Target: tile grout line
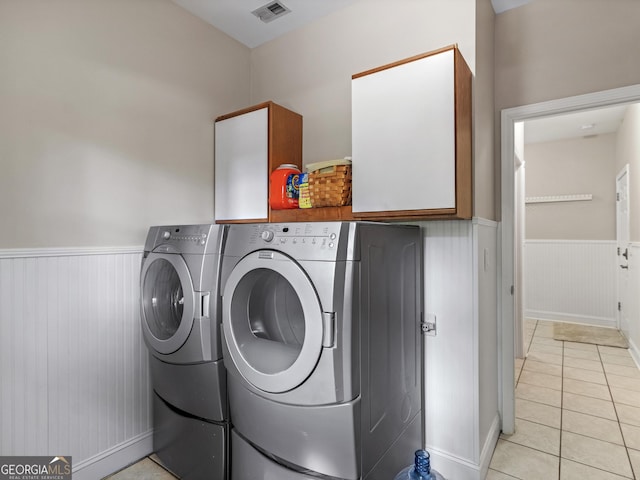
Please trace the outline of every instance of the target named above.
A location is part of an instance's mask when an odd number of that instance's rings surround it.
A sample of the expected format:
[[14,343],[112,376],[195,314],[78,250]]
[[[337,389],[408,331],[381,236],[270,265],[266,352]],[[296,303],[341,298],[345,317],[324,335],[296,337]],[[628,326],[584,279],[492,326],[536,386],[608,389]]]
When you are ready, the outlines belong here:
[[[536,324],[533,331],[530,339],[527,343],[522,364],[516,380],[515,381],[515,389],[520,382],[520,378],[524,370],[524,366],[527,362],[527,358],[532,341],[537,327],[538,322],[536,319]],[[503,441],[522,447],[527,448],[543,453],[547,453],[532,447],[521,445],[504,438],[502,438]],[[495,470],[499,472],[517,479],[522,480],[518,477],[513,476],[511,473],[503,472]],[[535,422],[530,422],[535,424],[544,425],[539,423]],[[517,415],[516,418],[517,421]]]
[[153,454],[151,454],[146,457],[158,466],[164,470],[164,471],[173,476],[173,478],[178,478],[174,473],[167,469],[160,461],[153,457]]
[[[629,453],[630,447],[627,446],[627,441],[622,431],[621,422],[615,402],[613,400],[612,387],[609,382],[609,375],[605,367],[602,355],[604,354],[599,345],[595,345],[600,366],[604,375],[605,383],[612,404],[614,408],[616,422],[622,438],[623,445],[631,470],[631,478],[640,480],[640,476],[636,475]],[[563,445],[562,441],[564,433],[563,423],[564,415],[564,406],[565,354],[569,348],[564,340],[562,342],[561,379],[560,424],[560,440],[558,456],[559,460],[558,469],[558,478],[561,478],[562,472],[562,458]],[[529,351],[534,342],[538,328],[541,325],[539,320],[536,321],[532,334],[527,344],[526,354],[517,378],[516,385],[521,384],[520,380],[528,360]],[[612,474],[615,473],[581,462],[576,462],[588,467]],[[595,372],[589,368],[571,367],[576,369]],[[529,446],[525,447],[544,453],[549,453]],[[578,381],[597,384],[597,382],[589,382],[588,380],[580,379]],[[588,395],[574,394],[590,398],[599,398]],[[526,446],[505,439],[505,441],[517,445]],[[589,435],[575,434],[589,438],[595,438]],[[532,400],[527,400],[534,403],[546,404]],[[544,425],[530,420],[526,420],[529,422]],[[584,412],[576,411],[578,413],[586,414]],[[605,417],[597,417],[606,419]]]
[[[634,480],[638,477],[634,473],[633,468],[626,443],[617,412],[615,408],[615,402],[613,402],[613,396],[611,392],[610,387],[602,359],[600,350],[596,344],[596,348],[602,369],[605,376],[606,386],[609,393],[616,417],[616,422],[620,431],[623,442],[622,448],[625,448],[625,452],[627,456],[632,473],[632,477]],[[619,475],[619,474],[581,462],[577,462],[576,460],[570,460],[579,463],[588,467],[598,469],[598,470],[612,474]],[[574,435],[578,435],[587,438],[595,438],[590,436],[577,433],[571,433]],[[597,414],[592,416],[599,418],[607,419],[605,417],[597,417]],[[583,413],[578,411],[574,411],[578,413]],[[563,371],[563,379],[564,377],[564,369]],[[576,395],[585,396],[578,394],[573,394]],[[561,434],[565,430],[561,430]],[[564,390],[563,392],[563,398],[564,396]],[[561,413],[561,419],[562,417],[562,411]],[[591,415],[590,413],[585,415]],[[606,442],[609,443],[614,443],[612,442]],[[564,407],[561,409],[564,410]]]
[[622,429],[622,423],[620,419],[612,391],[611,390],[611,386],[609,383],[609,378],[602,359],[602,352],[600,351],[600,347],[598,344],[597,348],[598,354],[603,370],[609,393],[618,425],[622,439],[623,444],[632,473],[633,479],[635,480],[637,476],[633,466],[629,452],[629,448],[627,445],[627,441],[624,433]]
[[[562,341],[562,348],[563,351],[562,356],[561,396],[560,419],[561,424],[560,433],[559,468],[559,478],[561,478],[562,464],[562,459],[566,457],[562,457],[562,441],[565,430],[563,424],[565,407],[564,406],[564,368],[565,350],[568,348],[565,341]],[[613,474],[613,472],[587,464],[574,460],[566,459],[581,465],[582,465],[608,473]],[[587,435],[571,432],[574,435],[578,435],[578,436],[592,439],[593,437]],[[582,412],[566,409],[569,411],[586,415],[589,415]],[[573,394],[587,397],[592,398],[585,395]],[[591,370],[581,369],[582,370],[590,371]],[[605,417],[596,417],[600,419]],[[594,382],[586,382],[590,384]],[[596,348],[599,355],[599,350]],[[572,368],[579,368],[577,367],[569,367]]]
[[[563,391],[563,376],[564,354],[564,342],[561,343],[563,344],[562,351],[561,377],[560,394],[560,416],[559,435],[558,456],[558,466],[557,479],[560,480],[561,456],[561,450],[562,428],[562,413]],[[539,324],[539,320],[536,320],[536,324],[527,349],[527,357],[534,338],[535,338],[537,329]],[[521,374],[524,370],[524,366],[526,362],[526,357],[523,363]],[[527,447],[543,453],[548,453],[531,447]],[[531,401],[533,402],[542,404],[543,403]],[[530,422],[535,423],[540,424],[537,422]]]
[[[562,479],[562,461],[564,457],[562,455],[564,427],[563,421],[564,419],[564,373],[565,351],[567,349],[566,345],[566,341],[562,341],[562,362],[561,385],[560,427],[559,459],[558,470],[558,479]],[[608,473],[614,473],[603,469],[595,467],[592,465],[587,464],[574,460],[570,460],[576,463]],[[593,438],[587,435],[573,434],[583,436],[586,438]],[[596,345],[596,349],[599,356],[599,350]],[[604,367],[601,361],[601,365],[604,372]]]

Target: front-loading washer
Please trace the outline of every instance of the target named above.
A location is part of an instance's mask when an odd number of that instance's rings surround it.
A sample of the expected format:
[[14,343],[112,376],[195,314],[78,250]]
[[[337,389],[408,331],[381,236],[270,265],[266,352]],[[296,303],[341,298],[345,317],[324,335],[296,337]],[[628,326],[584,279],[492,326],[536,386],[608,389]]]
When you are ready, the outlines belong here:
[[150,370],[153,390],[154,450],[165,466],[181,478],[194,480],[203,479],[225,480],[228,476],[229,436],[229,420],[226,384],[226,373],[222,357],[220,334],[220,294],[219,289],[221,254],[225,238],[226,226],[205,224],[204,225],[154,226],[148,232],[141,268],[141,324],[144,339],[149,351]]
[[421,372],[422,254],[420,227],[363,222],[323,222],[309,223],[230,225],[223,254],[221,281],[222,305],[223,355],[227,369],[232,431],[232,480],[325,478],[350,479],[391,479],[406,463],[406,454],[422,446]]

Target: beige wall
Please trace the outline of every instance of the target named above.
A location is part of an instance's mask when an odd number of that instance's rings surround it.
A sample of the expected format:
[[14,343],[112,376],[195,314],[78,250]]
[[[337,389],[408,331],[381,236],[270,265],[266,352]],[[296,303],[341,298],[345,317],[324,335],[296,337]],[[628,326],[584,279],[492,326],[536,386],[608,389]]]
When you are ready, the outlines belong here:
[[495,25],[496,65],[496,106],[497,110],[640,83],[640,64],[637,60],[637,47],[640,43],[640,3],[636,0],[535,0],[529,4],[497,15]]
[[32,0],[26,1],[0,0],[0,210],[3,234],[0,238],[0,248],[142,245],[149,224],[207,222],[213,218],[213,117],[249,104],[250,52],[247,48],[167,0]]
[[404,0],[395,4],[396,12],[389,16],[388,1],[364,0],[251,51],[167,0],[67,0],[0,1],[0,60],[4,68],[0,80],[0,215],[6,232],[0,240],[0,248],[140,245],[149,224],[211,221],[213,214],[213,117],[269,98],[304,114],[304,162],[340,157],[351,154],[350,80],[353,73],[457,42],[474,74],[475,144],[475,215],[494,219],[492,129],[487,112],[491,108],[493,89],[493,15],[489,0]]
[[[496,16],[495,27],[495,78],[496,144],[500,143],[500,110],[630,85],[640,84],[640,63],[637,59],[637,47],[640,43],[640,3],[636,0],[535,0],[528,4]],[[500,189],[497,185],[496,190],[498,211],[500,203]],[[496,185],[500,184],[500,166],[496,170]],[[495,153],[499,159],[501,153],[498,146]]]
[[625,164],[629,164],[630,198],[630,237],[631,241],[636,242],[640,241],[640,134],[640,104],[635,104],[628,108],[622,124],[618,132],[616,155],[617,153],[616,166],[616,173],[620,172]]
[[593,194],[592,201],[584,201],[549,203],[532,203],[526,205],[526,239],[599,240],[615,240],[615,216],[616,134],[607,134],[589,138],[582,138],[525,145],[524,155],[526,176],[526,197],[584,194]]
[[477,0],[476,29],[476,73],[473,86],[474,106],[474,216],[493,220],[497,220],[494,200],[496,187],[495,178],[496,159],[494,149],[494,137],[495,127],[493,122],[494,114],[494,31],[495,15],[490,0]]
[[489,0],[405,0],[393,3],[392,14],[389,1],[365,0],[252,50],[252,103],[273,100],[304,115],[303,163],[344,157],[351,154],[351,76],[356,73],[451,44],[457,43],[472,71],[476,75],[474,87],[476,117],[475,158],[475,215],[494,218],[493,189],[493,127],[491,121],[493,110],[493,13]]

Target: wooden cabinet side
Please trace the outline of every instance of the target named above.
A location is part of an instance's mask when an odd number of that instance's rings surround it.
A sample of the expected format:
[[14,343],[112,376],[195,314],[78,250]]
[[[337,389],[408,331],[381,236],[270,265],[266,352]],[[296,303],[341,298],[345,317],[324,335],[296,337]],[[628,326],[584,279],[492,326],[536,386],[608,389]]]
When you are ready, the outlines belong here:
[[302,171],[302,150],[303,121],[302,116],[277,104],[272,103],[270,107],[269,122],[269,174],[282,164],[291,164],[296,165]]
[[456,149],[456,218],[465,219],[473,218],[473,167],[472,162],[473,154],[472,131],[472,75],[470,70],[459,50],[456,47],[454,57],[455,79],[455,101]]

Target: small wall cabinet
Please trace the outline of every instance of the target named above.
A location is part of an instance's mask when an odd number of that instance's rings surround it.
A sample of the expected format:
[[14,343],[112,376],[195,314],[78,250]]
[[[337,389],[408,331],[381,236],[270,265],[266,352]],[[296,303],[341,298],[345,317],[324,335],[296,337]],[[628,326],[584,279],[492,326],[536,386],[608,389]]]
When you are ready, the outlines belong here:
[[458,49],[455,45],[353,75],[352,80],[352,124],[353,190],[352,211],[354,217],[371,219],[420,218],[452,218],[467,219],[472,217],[472,132],[471,73]]
[[267,102],[218,117],[215,121],[215,162],[214,170],[215,202],[214,209],[216,223],[265,222],[271,221],[271,212],[269,206],[269,177],[271,172],[282,164],[293,164],[302,169],[302,116],[272,102]]

